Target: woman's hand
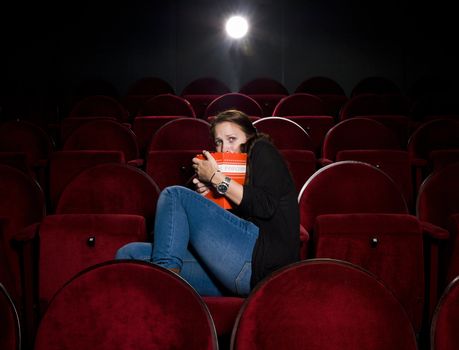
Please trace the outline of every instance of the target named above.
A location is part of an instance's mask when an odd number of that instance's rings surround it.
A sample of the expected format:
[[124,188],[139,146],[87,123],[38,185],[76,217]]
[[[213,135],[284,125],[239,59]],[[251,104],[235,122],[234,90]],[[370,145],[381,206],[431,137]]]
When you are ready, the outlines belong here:
[[201,160],[196,157],[192,159],[193,167],[198,178],[202,182],[209,183],[212,176],[218,170],[218,166],[216,161],[211,154],[207,151],[203,151],[203,154],[206,159]]
[[194,178],[192,181],[195,185],[196,189],[196,192],[202,195],[202,196],[206,196],[210,191],[210,189],[205,183],[201,182],[198,178]]

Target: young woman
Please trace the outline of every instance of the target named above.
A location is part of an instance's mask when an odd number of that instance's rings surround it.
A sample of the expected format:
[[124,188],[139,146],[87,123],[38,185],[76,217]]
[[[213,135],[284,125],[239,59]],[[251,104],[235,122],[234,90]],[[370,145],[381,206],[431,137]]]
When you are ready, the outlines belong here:
[[[172,186],[163,190],[158,200],[153,237],[153,243],[131,243],[121,248],[117,253],[117,259],[142,259],[175,271],[191,284],[202,295],[219,295],[231,293],[239,295],[247,295],[255,284],[275,270],[299,259],[299,212],[295,187],[285,161],[266,135],[259,134],[246,114],[236,110],[229,110],[219,114],[211,124],[211,132],[217,152],[242,152],[248,154],[246,180],[243,186],[219,171],[216,161],[208,151],[203,151],[204,159],[193,158],[196,177],[193,181],[196,191],[180,186]],[[229,212],[203,196],[209,191],[216,191],[233,203],[233,209]]]

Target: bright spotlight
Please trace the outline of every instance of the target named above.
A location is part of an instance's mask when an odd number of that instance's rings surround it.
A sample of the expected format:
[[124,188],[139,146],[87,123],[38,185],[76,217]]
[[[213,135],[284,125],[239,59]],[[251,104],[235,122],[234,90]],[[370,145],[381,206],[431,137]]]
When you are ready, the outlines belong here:
[[227,34],[231,37],[235,39],[239,39],[243,37],[247,34],[248,30],[248,24],[246,19],[240,16],[234,16],[230,18],[229,18],[226,23],[226,28]]

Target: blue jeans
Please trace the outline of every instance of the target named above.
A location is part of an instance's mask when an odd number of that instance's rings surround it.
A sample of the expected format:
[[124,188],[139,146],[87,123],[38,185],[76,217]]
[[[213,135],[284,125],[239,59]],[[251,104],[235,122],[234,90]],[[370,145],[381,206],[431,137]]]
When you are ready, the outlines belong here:
[[180,275],[187,281],[202,295],[222,295],[226,290],[239,295],[247,295],[250,291],[250,281],[252,269],[252,252],[258,236],[258,227],[249,221],[240,218],[199,194],[187,188],[178,186],[172,186],[163,190],[158,200],[154,231],[154,243],[131,243],[119,249],[116,256],[117,259],[136,259],[149,261],[167,268],[177,268],[181,270]]

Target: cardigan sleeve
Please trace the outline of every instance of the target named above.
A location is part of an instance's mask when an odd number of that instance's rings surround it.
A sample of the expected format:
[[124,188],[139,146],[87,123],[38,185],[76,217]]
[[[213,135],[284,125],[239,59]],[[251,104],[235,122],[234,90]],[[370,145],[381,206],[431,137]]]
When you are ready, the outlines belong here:
[[256,217],[262,219],[268,219],[273,216],[277,209],[282,195],[290,189],[289,184],[292,180],[289,171],[285,162],[278,150],[270,143],[266,141],[260,141],[255,144],[252,150],[249,162],[250,175],[248,184],[244,185],[243,197],[237,211],[245,217]]

